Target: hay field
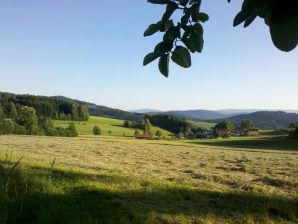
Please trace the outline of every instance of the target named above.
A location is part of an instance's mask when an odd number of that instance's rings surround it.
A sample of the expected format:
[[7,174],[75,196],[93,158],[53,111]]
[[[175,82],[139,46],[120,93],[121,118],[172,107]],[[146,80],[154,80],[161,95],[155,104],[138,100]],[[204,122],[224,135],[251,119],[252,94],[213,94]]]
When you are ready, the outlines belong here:
[[[20,169],[28,179],[32,178],[34,187],[28,193],[32,200],[26,200],[25,207],[39,206],[36,213],[24,216],[30,221],[50,223],[54,220],[59,220],[55,223],[220,223],[298,223],[298,151],[239,148],[185,143],[178,141],[143,141],[127,139],[81,137],[75,138],[62,138],[23,136],[0,136],[0,160],[5,161],[5,154],[12,152],[12,161],[16,161],[20,156],[24,155]],[[49,169],[54,158],[57,158],[53,170]]]

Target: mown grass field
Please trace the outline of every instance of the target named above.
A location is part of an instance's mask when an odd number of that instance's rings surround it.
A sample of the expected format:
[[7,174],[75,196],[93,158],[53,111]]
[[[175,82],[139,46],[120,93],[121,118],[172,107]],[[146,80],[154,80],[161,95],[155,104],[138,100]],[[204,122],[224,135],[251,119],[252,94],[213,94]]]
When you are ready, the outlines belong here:
[[[254,147],[237,147],[233,145],[215,145],[212,140],[186,142],[182,141],[151,141],[133,140],[128,138],[90,137],[67,138],[23,136],[0,136],[0,160],[6,169],[14,164],[8,161],[16,161],[20,156],[24,157],[14,173],[9,184],[9,193],[0,195],[0,223],[155,223],[187,224],[200,223],[298,223],[298,146],[283,149],[258,146]],[[51,167],[51,162],[56,158],[55,164]],[[250,144],[248,140],[242,146]]]
[[[99,126],[102,132],[102,135],[109,136],[133,136],[134,134],[135,129],[128,128],[124,128],[123,125],[123,120],[114,119],[108,118],[91,116],[88,121],[72,121],[54,120],[53,122],[55,127],[67,127],[70,123],[74,123],[75,124],[78,131],[79,135],[93,135],[93,128],[95,125]],[[158,129],[162,132],[165,137],[168,137],[171,133],[165,130],[161,129],[157,127],[152,127],[152,130],[154,134]],[[111,133],[108,132],[110,131]]]

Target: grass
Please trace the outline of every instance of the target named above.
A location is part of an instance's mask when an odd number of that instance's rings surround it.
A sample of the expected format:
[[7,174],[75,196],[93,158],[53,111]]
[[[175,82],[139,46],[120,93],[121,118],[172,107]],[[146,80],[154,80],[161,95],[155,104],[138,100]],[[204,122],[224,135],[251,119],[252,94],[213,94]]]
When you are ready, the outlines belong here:
[[[11,191],[6,195],[0,193],[0,223],[172,223],[180,223],[184,224],[197,223],[298,223],[298,176],[298,155],[297,151],[260,149],[251,150],[243,148],[202,144],[191,144],[180,141],[139,141],[126,138],[98,137],[59,138],[55,137],[15,136],[0,136],[0,161],[4,163],[7,152],[12,152],[11,162],[4,167],[7,171],[22,156],[24,156],[11,181]],[[56,163],[52,166],[54,158]]]
[[291,150],[298,151],[298,139],[290,139],[283,137],[284,138],[264,137],[242,137],[237,138],[219,139],[197,140],[192,140],[190,141],[184,140],[184,142],[188,142],[203,145],[221,147],[237,148],[256,149],[282,150]]
[[216,124],[215,123],[203,122],[193,121],[189,121],[193,126],[198,128],[209,129],[213,128]]
[[[99,126],[102,132],[102,135],[107,136],[133,136],[134,134],[135,129],[128,128],[124,128],[123,125],[124,120],[119,120],[115,119],[100,117],[91,116],[88,121],[69,121],[57,120],[53,121],[55,127],[67,127],[70,123],[74,123],[75,124],[78,131],[79,135],[93,135],[93,128],[95,125]],[[167,137],[172,134],[171,133],[165,130],[161,129],[157,127],[153,127],[152,130],[154,134],[158,129],[162,132],[165,137]],[[111,133],[108,132],[111,131]]]

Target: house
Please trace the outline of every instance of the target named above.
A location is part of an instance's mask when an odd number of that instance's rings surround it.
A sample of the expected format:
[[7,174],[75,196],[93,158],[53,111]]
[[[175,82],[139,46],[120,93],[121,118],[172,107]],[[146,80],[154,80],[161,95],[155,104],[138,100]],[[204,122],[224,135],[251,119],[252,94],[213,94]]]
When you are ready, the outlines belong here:
[[136,139],[143,139],[150,140],[151,138],[150,134],[135,134],[134,137]]

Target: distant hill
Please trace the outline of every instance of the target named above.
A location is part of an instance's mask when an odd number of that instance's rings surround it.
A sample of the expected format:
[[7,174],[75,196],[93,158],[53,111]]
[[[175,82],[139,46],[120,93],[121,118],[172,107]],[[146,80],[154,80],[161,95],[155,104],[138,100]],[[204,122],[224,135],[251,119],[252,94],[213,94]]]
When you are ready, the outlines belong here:
[[66,115],[70,114],[71,110],[72,104],[76,104],[78,106],[86,106],[88,109],[90,115],[124,120],[136,120],[144,118],[144,114],[127,112],[127,111],[120,110],[98,105],[91,103],[74,99],[72,99],[62,96],[54,96],[50,97],[46,96],[40,96],[25,94],[17,94],[2,92],[0,92],[0,104],[7,104],[7,102],[12,102],[16,104],[16,105],[20,105],[34,107],[37,112],[37,114],[42,116],[54,118],[58,116],[54,115],[62,112]]
[[88,109],[91,116],[97,116],[111,118],[125,120],[136,120],[141,119],[145,116],[143,114],[139,113],[135,113],[107,107],[98,105],[91,103],[83,101],[72,99],[62,96],[53,96],[52,98],[58,99],[83,105],[87,106]]
[[171,111],[163,112],[163,114],[165,114],[183,117],[190,120],[199,121],[205,121],[209,120],[220,119],[228,117],[228,115],[220,113],[215,111],[209,110],[183,110],[185,111],[179,110],[175,110]]
[[288,128],[290,124],[294,122],[298,122],[298,114],[294,113],[288,113],[281,111],[258,111],[260,112],[255,112],[253,113],[234,116],[227,118],[235,124],[240,124],[241,121],[244,120],[248,119],[253,121],[257,127],[264,129],[279,129]]
[[153,113],[162,113],[162,111],[154,109],[146,108],[142,109],[130,110],[127,112],[138,113],[144,114]]

